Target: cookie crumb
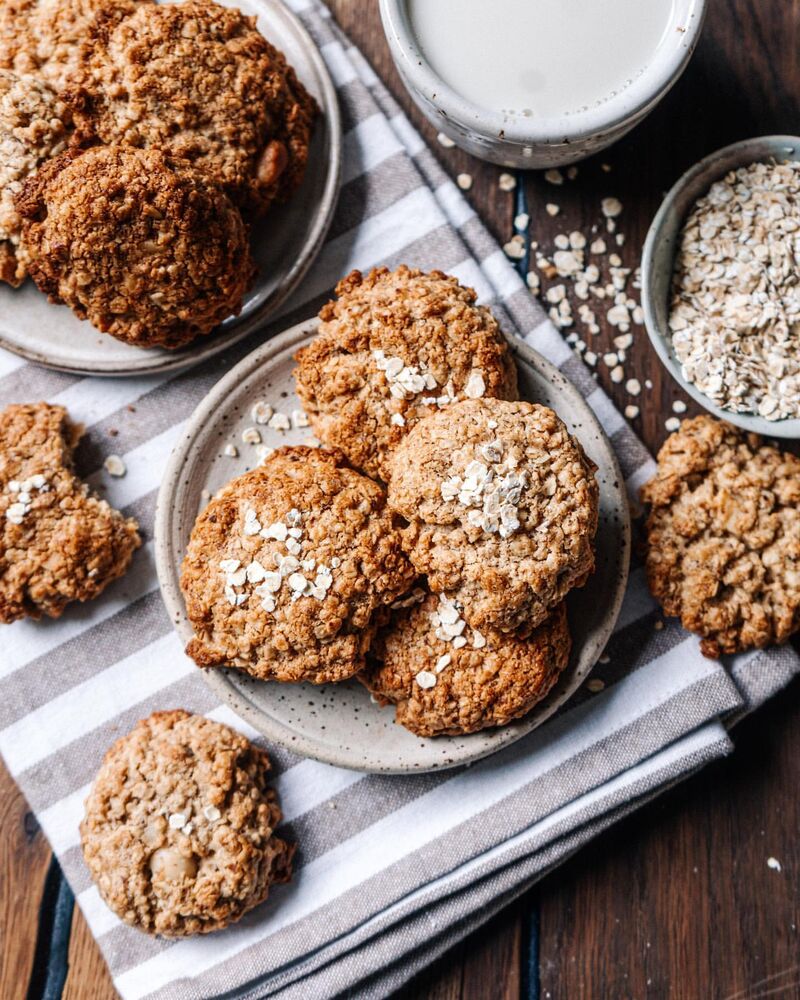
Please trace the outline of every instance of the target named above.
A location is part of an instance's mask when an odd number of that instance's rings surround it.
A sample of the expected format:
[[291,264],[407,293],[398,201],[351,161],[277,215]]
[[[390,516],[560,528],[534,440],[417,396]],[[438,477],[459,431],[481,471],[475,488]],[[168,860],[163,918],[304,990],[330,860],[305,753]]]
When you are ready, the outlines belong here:
[[126,473],[127,469],[121,457],[115,454],[107,456],[104,462],[104,466],[109,475],[116,478],[123,477]]

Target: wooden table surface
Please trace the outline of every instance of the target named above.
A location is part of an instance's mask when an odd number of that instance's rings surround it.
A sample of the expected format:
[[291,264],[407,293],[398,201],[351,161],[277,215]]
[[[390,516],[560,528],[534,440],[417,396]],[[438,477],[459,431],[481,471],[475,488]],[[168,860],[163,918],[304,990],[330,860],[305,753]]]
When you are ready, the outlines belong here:
[[[796,684],[735,731],[736,752],[607,832],[403,991],[403,1000],[513,1000],[518,997],[587,1000],[637,998],[683,1000],[777,1000],[800,997],[800,807],[800,709]],[[626,266],[636,267],[648,226],[664,190],[699,157],[729,142],[752,135],[800,132],[800,0],[712,0],[704,37],[684,77],[646,122],[611,150],[580,166],[577,178],[556,189],[536,173],[525,180],[533,240],[552,253],[555,234],[589,229],[599,220],[599,199],[612,194],[625,204],[620,227],[627,239],[617,250]],[[0,999],[40,996],[47,941],[60,935],[42,934],[34,959],[41,910],[49,933],[57,879],[46,843],[17,788],[0,765]],[[394,73],[379,22],[376,0],[331,0],[334,13],[389,86],[451,174],[470,173],[474,182],[467,196],[501,243],[511,237],[515,197],[498,189],[499,170],[436,144],[435,133],[415,110]],[[657,448],[666,434],[664,422],[681,393],[661,368],[642,328],[637,327],[625,374],[653,385],[633,400],[600,363],[597,378],[621,407],[635,403],[641,410],[633,425],[651,448]],[[79,913],[73,915],[70,938],[59,943],[70,952],[64,995],[72,1000],[104,1000],[115,996],[106,969]],[[590,347],[598,354],[612,350],[613,331],[603,322]],[[548,201],[562,208],[553,219],[543,209]],[[767,866],[769,857],[779,859],[781,871]]]

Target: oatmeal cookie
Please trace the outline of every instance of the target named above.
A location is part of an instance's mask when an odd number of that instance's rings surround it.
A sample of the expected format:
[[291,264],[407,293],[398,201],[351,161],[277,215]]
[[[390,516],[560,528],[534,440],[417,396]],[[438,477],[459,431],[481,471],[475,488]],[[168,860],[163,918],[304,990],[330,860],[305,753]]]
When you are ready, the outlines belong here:
[[681,429],[668,438],[659,453],[657,473],[641,490],[642,500],[651,507],[646,524],[647,542],[646,569],[650,588],[667,615],[680,617],[683,627],[702,636],[701,651],[710,658],[784,641],[800,628],[800,458],[765,445],[761,439],[706,415],[682,422]]
[[25,185],[16,205],[23,220],[22,251],[29,259],[29,271],[36,284],[54,301],[66,303],[78,317],[89,320],[96,328],[134,346],[176,349],[213,330],[221,321],[238,312],[254,271],[246,228],[239,213],[226,195],[193,169],[165,157],[160,151],[96,146],[83,152],[72,149],[44,165]]
[[154,146],[197,165],[240,206],[261,215],[276,198],[283,200],[298,187],[304,174],[317,106],[283,55],[258,32],[254,18],[206,0],[187,0],[181,4],[141,5],[131,17],[117,22],[97,22],[87,41],[90,52],[66,95],[74,113],[78,141],[98,138],[105,143],[119,143],[145,148]]
[[181,582],[189,617],[196,634],[186,651],[201,667],[235,666],[258,678],[319,683],[342,680],[362,669],[365,655],[385,607],[406,591],[416,576],[402,549],[399,530],[386,507],[384,490],[347,466],[342,454],[300,446],[280,449],[262,465],[229,483],[197,517],[184,561]]
[[111,746],[105,757],[88,798],[80,829],[84,859],[104,901],[123,921],[146,932],[172,938],[212,932],[228,926],[267,898],[271,884],[290,881],[294,848],[273,834],[282,816],[275,792],[266,785],[270,764],[267,754],[230,727],[182,710],[156,712]]
[[373,477],[387,479],[390,454],[420,419],[461,399],[482,397],[517,398],[516,369],[506,342],[490,310],[476,305],[476,293],[440,271],[426,273],[403,266],[392,272],[379,267],[365,277],[356,270],[337,285],[337,299],[323,306],[318,337],[297,354],[296,389],[318,438],[344,451],[351,463]]
[[0,4],[0,67],[38,76],[59,92],[63,90],[80,63],[89,33],[101,22],[107,26],[133,13],[137,6],[153,0],[3,0]]
[[358,677],[382,705],[395,704],[397,722],[420,736],[457,735],[505,725],[527,714],[550,690],[568,661],[571,644],[565,606],[563,602],[525,639],[492,630],[483,633],[465,626],[454,603],[441,595],[428,595],[424,602],[399,613],[377,641],[375,653],[379,660]]
[[126,518],[91,493],[72,470],[72,453],[83,431],[71,423],[64,407],[41,404],[13,404],[0,413],[0,622],[8,623],[23,617],[59,617],[69,602],[90,600],[126,571],[135,550],[141,543],[135,519]]
[[0,69],[0,279],[17,288],[26,276],[26,267],[18,252],[20,239],[21,221],[14,200],[21,190],[25,179],[33,174],[44,161],[62,151],[65,146],[68,132],[68,116],[66,107],[51,88],[33,76],[20,76],[11,71]]
[[598,490],[594,466],[553,410],[541,405],[488,399],[460,401],[420,422],[391,456],[388,495],[390,507],[410,523],[404,531],[404,545],[418,573],[427,575],[432,591],[446,593],[463,607],[463,616],[471,626],[524,634],[544,620],[551,608],[560,603],[572,587],[582,585],[595,566],[593,542],[598,520]]

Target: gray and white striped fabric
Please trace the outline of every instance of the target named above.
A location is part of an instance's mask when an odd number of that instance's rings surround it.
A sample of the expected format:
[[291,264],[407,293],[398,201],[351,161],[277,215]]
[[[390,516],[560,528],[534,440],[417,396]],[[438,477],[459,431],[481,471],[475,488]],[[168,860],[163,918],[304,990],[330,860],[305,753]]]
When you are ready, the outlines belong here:
[[[798,657],[789,649],[743,656],[724,666],[701,657],[697,642],[673,623],[654,630],[658,617],[639,566],[634,566],[621,618],[599,674],[607,684],[602,694],[580,694],[552,720],[519,743],[472,767],[433,775],[381,777],[340,770],[271,747],[287,829],[300,845],[296,878],[236,926],[212,937],[171,943],[151,939],[121,924],[102,903],[80,858],[78,826],[87,789],[108,744],[153,710],[181,706],[257,734],[216,700],[182,650],[160,600],[150,540],[136,556],[128,575],[89,606],[71,607],[59,622],[17,623],[3,631],[0,653],[0,751],[49,839],[124,997],[187,1000],[213,996],[327,998],[352,988],[363,998],[386,995],[620,816],[732,748],[724,720],[751,709],[778,690],[798,671]],[[156,492],[166,457],[195,406],[219,377],[268,335],[315,311],[339,277],[355,267],[407,263],[454,272],[492,304],[505,328],[520,335],[561,369],[587,397],[613,441],[632,494],[652,471],[652,459],[589,374],[556,332],[474,213],[362,58],[315,0],[291,3],[313,35],[336,82],[346,125],[344,183],[337,215],[318,262],[283,316],[265,331],[220,357],[182,374],[122,380],[72,377],[38,368],[0,352],[0,403],[44,399],[65,405],[89,429],[78,459],[114,505],[137,517],[151,540]],[[111,444],[128,466],[126,477],[111,481],[100,469]]]

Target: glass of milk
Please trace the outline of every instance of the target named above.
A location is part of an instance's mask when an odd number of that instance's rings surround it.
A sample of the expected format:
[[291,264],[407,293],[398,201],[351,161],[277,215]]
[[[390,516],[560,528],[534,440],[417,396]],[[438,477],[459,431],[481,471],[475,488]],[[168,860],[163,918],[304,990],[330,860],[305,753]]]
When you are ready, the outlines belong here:
[[708,0],[380,0],[381,16],[395,63],[410,94],[435,127],[473,155],[508,166],[542,168],[572,163],[603,149],[634,127],[661,99],[682,73],[698,41]]

